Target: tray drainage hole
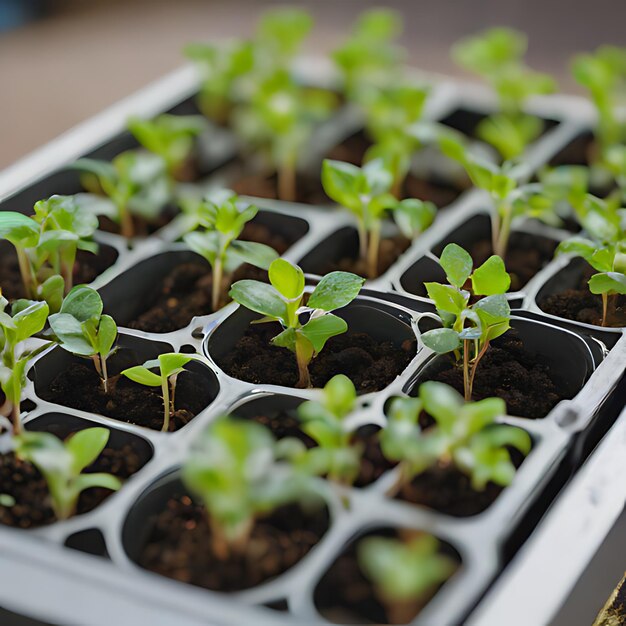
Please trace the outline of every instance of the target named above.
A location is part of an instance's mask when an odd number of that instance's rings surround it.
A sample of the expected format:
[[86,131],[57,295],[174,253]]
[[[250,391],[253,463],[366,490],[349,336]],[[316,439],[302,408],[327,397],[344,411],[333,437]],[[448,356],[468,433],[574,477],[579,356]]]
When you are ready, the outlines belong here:
[[266,603],[262,606],[272,609],[276,611],[285,612],[289,611],[289,607],[287,602],[284,598],[280,600],[278,600]]
[[203,339],[204,335],[203,331],[203,327],[197,327],[191,331],[191,336],[196,339]]
[[109,558],[104,537],[99,529],[91,528],[77,532],[71,535],[65,540],[64,545],[70,548],[93,555]]
[[561,427],[566,428],[570,426],[576,422],[578,417],[578,412],[574,408],[568,407],[561,414],[557,415],[556,420],[557,424]]
[[197,352],[196,348],[190,344],[185,344],[181,346],[179,351],[182,353],[189,354],[193,354]]

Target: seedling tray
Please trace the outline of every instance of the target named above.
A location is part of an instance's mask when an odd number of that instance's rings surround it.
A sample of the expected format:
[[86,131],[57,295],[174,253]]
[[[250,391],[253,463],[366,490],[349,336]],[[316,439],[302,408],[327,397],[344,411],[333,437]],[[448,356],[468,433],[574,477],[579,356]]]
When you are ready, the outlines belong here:
[[[245,415],[252,403],[295,406],[313,393],[272,385],[255,385],[231,378],[218,367],[219,356],[232,346],[253,316],[234,303],[211,315],[194,318],[187,327],[159,335],[125,327],[163,274],[192,255],[179,243],[180,223],[178,219],[131,247],[119,236],[100,232],[97,239],[117,252],[117,261],[94,281],[108,311],[120,325],[120,353],[132,354],[137,363],[168,350],[200,353],[202,361],[193,365],[212,401],[187,425],[175,433],[163,433],[41,400],[41,391],[72,356],[55,347],[41,354],[31,368],[25,396],[35,406],[24,416],[27,427],[106,425],[112,431],[112,443],[134,440],[146,464],[119,491],[89,513],[31,531],[0,528],[1,606],[17,613],[64,624],[308,624],[327,623],[316,607],[316,589],[331,565],[356,537],[374,529],[414,528],[432,533],[457,551],[462,565],[419,615],[415,624],[455,624],[475,610],[488,612],[493,581],[504,598],[511,588],[500,576],[528,537],[542,533],[544,512],[567,495],[557,493],[616,418],[614,408],[624,390],[626,343],[623,331],[563,320],[540,310],[541,296],[572,278],[569,259],[554,260],[508,296],[515,313],[511,324],[530,349],[542,355],[563,380],[570,399],[560,402],[545,418],[533,420],[506,415],[500,421],[524,428],[532,437],[534,447],[519,469],[515,481],[483,512],[468,518],[453,517],[384,496],[396,473],[392,469],[369,487],[344,490],[351,507],[343,508],[338,495],[329,499],[330,525],[322,540],[292,570],[258,587],[227,596],[170,580],[144,570],[135,563],[148,519],[176,484],[179,468],[192,442],[211,420],[224,413]],[[405,370],[383,391],[359,396],[358,424],[382,425],[386,402],[394,395],[411,393],[427,369],[438,366],[436,356],[418,340],[434,312],[433,304],[416,290],[418,280],[439,279],[436,257],[447,242],[467,243],[488,229],[488,201],[480,191],[466,191],[439,212],[436,222],[379,278],[369,282],[354,302],[338,313],[347,319],[351,328],[397,344],[416,338],[418,351]],[[63,167],[81,155],[109,158],[134,144],[123,126],[130,113],[148,116],[165,111],[192,113],[196,78],[191,68],[184,68],[65,135],[0,175],[0,209],[26,211],[41,197],[81,191],[77,175]],[[319,278],[320,261],[355,245],[354,224],[336,208],[252,198],[261,209],[256,220],[295,241],[284,256],[304,267],[311,285]],[[532,112],[556,123],[528,150],[521,176],[527,179],[594,122],[586,101],[554,95],[533,101]],[[495,106],[488,93],[473,85],[428,75],[434,87],[426,116],[435,120],[488,111]],[[242,171],[233,138],[224,129],[213,129],[202,144],[203,188],[230,184]],[[326,151],[360,129],[361,120],[346,106],[317,133],[305,166],[316,172]],[[525,245],[555,245],[569,233],[528,222],[516,223],[512,235]],[[301,63],[302,79],[319,84],[333,83],[326,67],[314,59]],[[515,558],[516,585],[533,583],[524,576],[524,561]],[[544,623],[559,605],[552,601],[536,619]],[[584,557],[568,572],[570,580],[585,567]],[[517,556],[536,563],[537,555],[524,549]],[[518,605],[510,608],[521,618],[529,608]],[[544,543],[542,558],[552,558]]]

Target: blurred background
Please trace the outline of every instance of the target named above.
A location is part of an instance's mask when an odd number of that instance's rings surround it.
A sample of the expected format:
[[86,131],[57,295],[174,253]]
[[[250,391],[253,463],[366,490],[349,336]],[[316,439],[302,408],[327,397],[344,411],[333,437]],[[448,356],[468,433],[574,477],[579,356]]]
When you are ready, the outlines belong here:
[[[182,64],[181,47],[188,42],[250,34],[259,14],[267,7],[286,3],[263,0],[0,0],[0,169],[83,120]],[[563,91],[577,91],[568,74],[568,60],[574,52],[589,50],[603,43],[626,45],[626,0],[393,0],[376,2],[367,0],[306,0],[289,4],[308,7],[318,23],[307,44],[308,52],[329,51],[343,38],[356,14],[367,7],[380,6],[395,8],[405,16],[404,44],[408,47],[410,63],[428,70],[460,74],[448,57],[450,45],[462,36],[493,25],[507,25],[526,31],[530,40],[528,62],[533,68],[551,73],[557,78]]]

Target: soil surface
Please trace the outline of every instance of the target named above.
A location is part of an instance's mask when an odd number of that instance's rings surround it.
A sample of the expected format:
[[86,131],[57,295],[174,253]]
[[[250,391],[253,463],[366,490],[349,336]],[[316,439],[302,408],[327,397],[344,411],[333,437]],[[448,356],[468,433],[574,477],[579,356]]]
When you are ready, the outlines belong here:
[[[16,505],[10,507],[0,506],[0,523],[18,528],[30,528],[55,522],[56,518],[52,508],[48,489],[45,479],[33,465],[17,458],[14,453],[0,455],[0,493],[9,495],[14,498]],[[138,471],[147,462],[139,453],[136,445],[132,441],[116,448],[107,446],[96,461],[85,469],[85,473],[103,472],[113,474],[122,479],[126,479]],[[77,514],[85,513],[94,509],[113,493],[110,489],[93,487],[81,492],[77,507]],[[49,431],[63,439],[73,432],[63,428],[50,428]]]
[[[163,403],[160,387],[149,387],[136,383],[125,377],[117,375],[110,376],[108,393],[104,393],[99,376],[90,362],[75,362],[55,377],[48,388],[41,391],[40,395],[45,400],[73,408],[103,415],[125,422],[161,431],[163,423]],[[206,384],[206,378],[197,372],[186,371],[178,376],[175,397],[175,412],[171,415],[169,428],[170,432],[180,429],[190,421],[214,399]]]
[[[177,216],[179,212],[178,208],[172,205],[167,205],[160,214],[154,220],[148,221],[141,217],[137,216],[132,216],[133,228],[135,237],[145,237],[151,235],[171,222]],[[117,234],[121,234],[120,225],[115,222],[108,217],[104,216],[99,216],[99,230],[106,232]]]
[[[85,251],[79,250],[77,254],[73,277],[74,285],[92,282],[98,276],[114,264],[118,256],[117,251],[112,247],[101,244],[97,256]],[[17,257],[14,248],[3,248],[0,257],[0,278],[2,289],[2,294],[10,301],[25,297]]]
[[[341,624],[404,624],[414,619],[425,605],[437,592],[438,588],[433,589],[421,602],[411,603],[391,611],[379,601],[369,580],[362,572],[358,560],[358,549],[359,539],[356,539],[337,559],[321,579],[314,593],[314,601],[319,612],[331,622]],[[401,533],[383,531],[370,534],[397,537]],[[458,559],[453,550],[442,543],[442,552],[449,553],[453,558]]]
[[[172,268],[152,290],[153,296],[146,303],[146,307],[128,326],[142,331],[161,333],[174,331],[184,327],[190,323],[193,317],[212,313],[211,292],[213,279],[209,265],[198,255],[198,260],[179,264]],[[263,243],[272,247],[281,255],[293,243],[281,235],[272,233],[268,227],[258,224],[248,223],[242,232],[241,239]],[[244,263],[234,274],[230,282],[226,277],[223,281],[223,292],[227,292],[231,282],[245,278],[267,282],[267,271]]]
[[[508,415],[534,419],[543,418],[559,401],[568,397],[559,383],[556,372],[552,372],[540,355],[526,351],[521,341],[512,330],[493,342],[478,365],[473,388],[473,401],[495,396],[506,401]],[[434,380],[449,384],[463,394],[463,370],[447,357],[440,357],[443,368],[437,373],[428,375],[421,381]]]
[[[588,289],[588,279],[596,272],[588,265],[581,274],[576,288],[568,289],[562,292],[545,297],[539,304],[540,308],[547,313],[563,318],[579,322],[601,326],[603,306],[601,296],[593,294]],[[626,295],[615,294],[609,297],[606,323],[606,327],[626,327]]]
[[[453,184],[431,178],[423,179],[409,174],[404,182],[401,197],[406,198],[416,198],[426,201],[431,201],[439,208],[449,205],[465,190]],[[361,166],[366,151],[372,144],[362,130],[332,149],[326,158],[347,162]]]
[[[322,387],[336,374],[345,374],[352,380],[358,392],[363,393],[381,390],[396,378],[406,367],[417,350],[415,341],[405,341],[400,348],[391,342],[379,342],[367,334],[349,332],[330,339],[321,353],[311,361],[309,368],[313,387]],[[228,353],[215,361],[230,376],[252,383],[281,385],[294,388],[298,380],[297,364],[294,355],[284,348],[271,345],[270,341],[281,329],[275,324],[249,325],[245,333]]]
[[[244,175],[230,186],[237,194],[269,199],[278,199],[278,180],[275,174],[269,175],[262,173],[251,173]],[[315,175],[298,171],[296,178],[296,196],[294,200],[296,202],[319,205],[328,205],[330,201],[323,189],[320,181],[319,174]]]
[[329,527],[329,516],[326,507],[306,514],[298,505],[289,505],[281,507],[268,516],[258,519],[254,527],[246,550],[240,554],[235,553],[224,559],[216,555],[212,547],[211,532],[204,507],[195,503],[186,495],[178,495],[169,500],[165,509],[153,519],[146,544],[140,552],[138,564],[147,569],[177,580],[217,591],[232,592],[256,586],[281,574],[299,562],[319,541]]
[[[377,276],[381,275],[388,270],[407,249],[410,245],[411,241],[402,235],[395,235],[397,236],[382,239],[380,243],[377,270]],[[311,267],[311,271],[322,276],[333,271],[342,271],[351,272],[364,277],[368,277],[368,273],[367,262],[356,254],[349,256],[344,256],[336,260],[327,259],[323,265],[319,268]]]

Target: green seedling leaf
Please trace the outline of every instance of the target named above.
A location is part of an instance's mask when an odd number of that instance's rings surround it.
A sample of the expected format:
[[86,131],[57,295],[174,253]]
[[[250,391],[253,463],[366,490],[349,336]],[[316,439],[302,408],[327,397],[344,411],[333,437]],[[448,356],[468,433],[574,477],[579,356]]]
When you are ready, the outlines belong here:
[[253,311],[277,320],[284,320],[287,316],[287,308],[285,302],[281,298],[279,293],[274,287],[258,281],[245,279],[237,282],[232,285],[229,294],[232,299],[240,304]]
[[447,278],[450,284],[461,290],[472,273],[473,261],[468,252],[456,244],[451,243],[444,248],[439,261],[441,266],[444,270]]
[[493,255],[472,273],[472,291],[477,295],[484,295],[488,296],[505,293],[509,289],[511,281],[510,276],[506,271],[504,261],[498,256]]
[[354,300],[358,294],[365,280],[361,277],[351,273],[336,271],[328,274],[322,278],[309,298],[307,305],[313,309],[320,309],[324,311],[332,311],[345,306]]
[[425,346],[438,353],[443,354],[459,349],[461,346],[461,340],[458,333],[449,328],[433,329],[422,334],[421,339]]
[[314,348],[315,353],[319,353],[330,338],[346,332],[348,328],[347,323],[341,318],[332,314],[328,314],[320,317],[313,318],[302,327],[301,332]]
[[269,278],[272,285],[286,300],[293,300],[301,297],[304,290],[305,282],[304,274],[300,268],[287,260],[281,258],[274,261],[269,268]]
[[133,381],[146,386],[155,387],[160,386],[162,381],[161,377],[143,366],[135,366],[124,370],[120,373]]

